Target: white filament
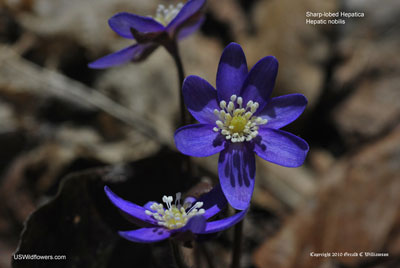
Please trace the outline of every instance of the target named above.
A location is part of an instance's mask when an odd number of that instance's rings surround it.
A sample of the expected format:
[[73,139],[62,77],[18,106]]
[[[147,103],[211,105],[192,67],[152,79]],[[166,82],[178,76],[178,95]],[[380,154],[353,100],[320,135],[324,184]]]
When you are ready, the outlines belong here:
[[164,208],[164,204],[153,203],[150,208],[154,211],[146,210],[145,213],[150,216],[157,220],[158,225],[163,226],[169,229],[175,229],[180,228],[186,225],[189,219],[197,215],[201,215],[205,213],[205,210],[201,208],[204,204],[201,202],[196,202],[192,207],[190,203],[184,203],[182,206],[180,202],[181,197],[181,193],[177,193],[175,202],[176,203],[172,204],[173,200],[173,196],[163,196],[162,201],[166,204],[167,208]]
[[245,108],[243,106],[243,98],[232,95],[229,102],[223,101],[220,102],[220,106],[221,110],[215,109],[214,114],[220,118],[215,122],[217,126],[212,129],[216,132],[220,132],[227,139],[234,143],[240,142],[249,141],[256,137],[258,134],[259,125],[267,124],[268,120],[253,115],[257,110],[259,106],[258,102],[248,101]]

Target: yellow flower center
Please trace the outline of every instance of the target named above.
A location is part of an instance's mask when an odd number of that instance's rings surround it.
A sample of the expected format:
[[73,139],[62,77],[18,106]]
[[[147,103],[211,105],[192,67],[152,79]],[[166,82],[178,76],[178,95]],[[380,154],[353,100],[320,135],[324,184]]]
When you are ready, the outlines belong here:
[[[192,203],[185,203],[181,206],[180,201],[181,193],[177,193],[176,196],[175,204],[172,204],[173,198],[172,196],[164,196],[162,200],[168,206],[165,209],[163,204],[155,203],[150,207],[152,211],[146,209],[145,213],[150,216],[157,220],[157,224],[165,227],[169,229],[177,229],[182,227],[186,225],[190,218],[197,215],[201,215],[205,213],[205,210],[200,208],[203,206],[203,202],[196,202],[192,207]],[[190,207],[190,208],[187,212],[186,210]]]
[[243,132],[248,121],[246,118],[240,115],[237,115],[233,117],[230,123],[230,126],[233,126],[232,131],[233,132],[238,132],[236,133]]
[[258,135],[258,131],[259,125],[267,124],[267,120],[253,115],[259,107],[259,104],[250,100],[246,105],[246,108],[242,107],[243,101],[242,97],[237,97],[236,95],[232,95],[228,104],[224,101],[220,101],[220,106],[221,110],[214,109],[214,114],[220,118],[216,122],[217,127],[213,129],[215,132],[219,132],[224,135],[226,139],[234,143],[239,142],[250,141]]

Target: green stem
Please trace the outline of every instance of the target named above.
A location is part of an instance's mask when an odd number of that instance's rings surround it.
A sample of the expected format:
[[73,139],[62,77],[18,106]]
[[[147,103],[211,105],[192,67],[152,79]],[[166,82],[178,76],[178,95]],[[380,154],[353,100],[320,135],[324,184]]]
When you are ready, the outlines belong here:
[[240,263],[242,247],[242,240],[243,226],[244,218],[243,220],[236,224],[234,230],[234,246],[232,254],[232,259],[231,268],[238,268],[240,267]]

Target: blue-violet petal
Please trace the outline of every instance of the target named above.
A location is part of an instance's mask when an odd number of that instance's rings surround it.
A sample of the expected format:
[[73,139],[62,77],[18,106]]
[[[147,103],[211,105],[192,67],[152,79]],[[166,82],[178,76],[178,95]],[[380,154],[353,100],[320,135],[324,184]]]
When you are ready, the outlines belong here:
[[200,233],[204,232],[206,225],[206,218],[202,215],[191,217],[185,226],[181,229],[179,231],[181,232],[186,230],[190,230],[193,233]]
[[202,195],[197,201],[202,202],[203,202],[203,204],[202,208],[205,209],[205,213],[202,215],[207,219],[208,219],[219,213],[220,211],[226,207],[227,203],[227,201],[222,191],[221,186],[220,184],[217,184],[208,193]]
[[150,216],[145,213],[145,208],[128,201],[121,198],[111,191],[109,187],[105,186],[104,188],[105,192],[112,203],[122,212],[140,221],[154,225],[157,225],[157,222]]
[[187,25],[180,30],[177,37],[178,40],[181,40],[185,38],[193,33],[198,30],[203,23],[205,19],[205,18],[203,15],[202,17],[198,19],[198,20],[191,24]]
[[126,231],[118,231],[119,235],[126,239],[134,242],[145,243],[151,243],[160,241],[165,239],[169,237],[171,233],[166,229],[161,227],[152,227],[148,228],[141,228],[136,230]]
[[302,139],[290,133],[281,130],[265,128],[259,128],[259,136],[254,139],[255,148],[254,149],[256,154],[263,159],[276,164],[287,167],[297,167],[302,165],[304,161],[309,150],[308,144]]
[[254,188],[255,178],[255,158],[250,144],[240,143],[229,144],[229,146],[220,153],[218,167],[218,172],[221,186],[225,196],[232,207],[239,210],[246,209],[249,205]]
[[182,88],[183,92],[184,101],[188,109],[195,119],[201,123],[210,124],[214,124],[218,118],[214,113],[215,108],[216,109],[220,110],[216,100],[217,93],[215,89],[205,80],[197,76],[188,76],[184,81]]
[[151,43],[147,44],[137,44],[133,45],[111,54],[105,56],[87,65],[91,68],[98,69],[102,69],[123,64],[132,61],[140,60],[144,55],[148,54],[150,50],[154,50],[157,46],[156,44]]
[[172,33],[180,27],[184,23],[193,16],[200,11],[200,9],[204,6],[205,2],[205,0],[189,0],[182,8],[175,18],[167,25],[167,32]]
[[285,126],[289,124],[298,118],[302,113],[306,107],[307,103],[307,100],[305,96],[301,94],[290,94],[277,97],[271,99],[265,107],[258,115],[264,119],[267,119],[268,121],[266,125],[260,126],[269,128],[278,129]]
[[217,73],[216,84],[218,95],[218,100],[220,101],[224,100],[229,103],[230,97],[235,94],[239,97],[240,91],[248,73],[248,69],[246,59],[243,51],[240,45],[234,43],[230,43],[224,50],[221,57],[219,64]]
[[247,208],[243,210],[230,217],[215,221],[207,222],[205,229],[206,230],[202,233],[204,234],[218,232],[225,230],[229,228],[237,223],[243,219],[246,214],[248,210],[248,208]]
[[205,124],[197,124],[193,125],[190,125],[179,128],[175,133],[175,143],[178,150],[184,154],[196,157],[204,157],[212,155],[217,153],[221,151],[224,147],[225,139],[217,132],[213,131],[213,125]]
[[241,97],[243,98],[243,102],[246,103],[251,100],[251,101],[259,103],[259,107],[257,111],[261,111],[267,103],[270,97],[272,91],[274,87],[278,69],[278,62],[275,57],[271,56],[267,56],[258,61],[253,67],[250,71],[245,81],[241,90]]
[[164,26],[150,17],[146,17],[133,14],[125,12],[120,12],[122,13],[118,13],[112,17],[108,21],[109,25],[116,33],[125,38],[134,39],[131,32],[131,28],[133,28],[137,31],[141,33],[147,33],[160,32],[166,29]]

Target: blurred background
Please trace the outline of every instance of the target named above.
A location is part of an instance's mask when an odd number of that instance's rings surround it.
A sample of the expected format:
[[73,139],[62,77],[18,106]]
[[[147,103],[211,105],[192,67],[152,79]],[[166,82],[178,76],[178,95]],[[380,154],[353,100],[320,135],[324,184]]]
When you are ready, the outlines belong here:
[[[158,201],[162,195],[179,187],[176,181],[158,180],[172,169],[179,170],[179,157],[173,143],[173,134],[179,118],[178,109],[177,73],[172,58],[161,47],[144,62],[103,70],[93,70],[86,68],[89,62],[131,44],[129,40],[119,37],[108,26],[107,21],[115,12],[125,11],[143,15],[153,15],[159,3],[168,4],[175,1],[137,0],[0,0],[0,268],[11,267],[12,253],[67,254],[67,261],[51,262],[13,262],[13,267],[169,267],[163,243],[143,246],[124,241],[116,235],[116,230],[133,227],[124,221],[105,199],[102,190],[103,184],[112,184],[120,195],[141,204],[152,198]],[[285,129],[306,140],[311,148],[304,166],[293,170],[258,160],[256,185],[251,208],[244,225],[243,267],[293,268],[400,267],[400,34],[400,2],[396,0],[326,0],[208,0],[206,8],[206,19],[200,31],[179,43],[186,73],[201,76],[214,85],[219,58],[224,47],[234,40],[243,47],[250,67],[267,54],[276,56],[280,65],[274,96],[302,92],[310,103],[303,115]],[[328,11],[365,12],[364,18],[349,18],[344,25],[309,25],[305,23],[307,11],[318,12]],[[206,245],[213,257],[214,267],[228,267],[232,242],[232,229]],[[351,253],[365,252],[388,253],[389,257],[310,257],[311,252]],[[216,179],[217,157],[194,160],[201,174]],[[201,267],[211,267],[201,260]]]

